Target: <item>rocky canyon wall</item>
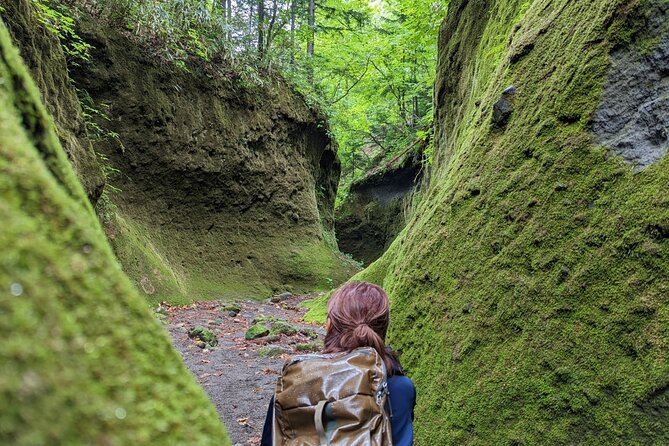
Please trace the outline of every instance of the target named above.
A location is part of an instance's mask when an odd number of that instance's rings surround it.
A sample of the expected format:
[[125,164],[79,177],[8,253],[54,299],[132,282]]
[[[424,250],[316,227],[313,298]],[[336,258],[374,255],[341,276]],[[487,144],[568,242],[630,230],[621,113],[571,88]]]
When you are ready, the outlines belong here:
[[213,298],[264,298],[274,292],[315,290],[346,279],[356,267],[338,254],[334,233],[334,199],[340,171],[335,144],[330,138],[325,119],[276,75],[250,82],[220,61],[206,63],[194,57],[182,67],[166,60],[159,45],[81,14],[76,21],[77,36],[91,46],[87,60],[68,64],[56,36],[49,33],[28,1],[2,1],[6,21],[31,69],[56,124],[57,132],[93,203],[102,195],[97,207],[107,235],[125,271],[150,302],[183,302]]
[[407,227],[383,256],[357,277],[382,283],[392,296],[391,344],[399,351],[421,394],[416,412],[416,434],[421,444],[556,444],[665,444],[668,440],[669,362],[669,174],[665,120],[667,73],[665,67],[668,30],[667,3],[661,1],[453,0],[441,30],[435,98],[435,159],[421,203]]
[[4,332],[0,350],[1,377],[0,382],[0,443],[8,445],[85,444],[110,445],[141,444],[175,444],[230,445],[215,409],[171,345],[167,335],[119,266],[82,187],[70,163],[71,155],[60,144],[56,128],[41,101],[39,93],[10,38],[4,23],[0,19],[0,219],[2,226],[0,233],[0,328]]

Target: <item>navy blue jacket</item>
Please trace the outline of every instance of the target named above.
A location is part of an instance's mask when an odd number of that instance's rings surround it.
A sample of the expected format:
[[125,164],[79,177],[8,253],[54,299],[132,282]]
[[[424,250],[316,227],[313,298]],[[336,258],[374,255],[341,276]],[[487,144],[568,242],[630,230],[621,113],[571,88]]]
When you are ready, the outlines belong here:
[[[393,443],[394,446],[411,446],[413,443],[413,428],[414,408],[416,400],[416,390],[412,380],[403,374],[401,367],[397,364],[394,374],[388,378],[389,397],[391,417],[391,424]],[[260,446],[272,446],[272,432],[274,399],[272,398],[270,402],[263,430]]]

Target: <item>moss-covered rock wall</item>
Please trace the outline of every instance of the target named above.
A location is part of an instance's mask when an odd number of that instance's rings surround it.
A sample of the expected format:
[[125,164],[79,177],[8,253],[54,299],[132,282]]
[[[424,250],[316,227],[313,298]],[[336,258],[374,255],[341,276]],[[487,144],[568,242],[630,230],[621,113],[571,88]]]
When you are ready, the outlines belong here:
[[123,274],[113,255],[95,215],[59,141],[52,121],[41,102],[38,91],[13,46],[4,23],[0,20],[0,219],[2,226],[0,233],[0,329],[3,333],[0,354],[0,445],[75,445],[230,444],[216,411],[170,344],[166,334],[151,315],[146,304]]
[[421,180],[423,169],[423,158],[421,149],[412,147],[400,155],[371,169],[365,176],[351,185],[346,197],[336,210],[335,217],[335,230],[339,249],[367,265],[379,258],[403,228],[411,212],[413,197]]
[[[439,39],[439,64],[435,92],[435,159],[425,197],[415,215],[387,253],[357,277],[380,282],[392,296],[391,341],[417,384],[416,436],[421,444],[517,445],[556,444],[667,444],[669,440],[669,163],[663,138],[661,114],[629,106],[611,107],[624,94],[649,110],[662,110],[667,73],[661,63],[667,37],[667,1],[588,0],[452,0]],[[626,137],[625,125],[643,127],[644,119],[658,126],[636,138]],[[652,156],[627,155],[637,142],[652,150]]]
[[298,291],[325,287],[332,281],[339,282],[351,275],[351,266],[339,256],[333,234],[334,200],[340,169],[334,142],[329,137],[325,120],[280,79],[265,78],[262,85],[250,84],[223,64],[203,63],[195,61],[183,68],[155,56],[153,49],[122,32],[89,20],[80,22],[79,34],[95,48],[91,52],[92,63],[71,69],[77,85],[88,92],[98,106],[107,112],[109,120],[99,124],[118,135],[118,139],[108,139],[95,146],[106,155],[116,173],[108,182],[121,191],[111,195],[115,209],[104,211],[105,228],[123,265],[151,300],[187,300],[222,297],[267,297],[274,291]]

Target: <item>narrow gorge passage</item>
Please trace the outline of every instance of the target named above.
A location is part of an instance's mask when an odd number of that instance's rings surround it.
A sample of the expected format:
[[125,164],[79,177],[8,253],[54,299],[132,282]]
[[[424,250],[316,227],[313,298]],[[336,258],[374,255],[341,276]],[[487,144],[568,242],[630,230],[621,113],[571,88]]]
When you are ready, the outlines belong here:
[[[211,399],[228,431],[233,445],[259,445],[266,411],[282,366],[289,356],[305,351],[319,349],[325,332],[323,326],[302,322],[306,309],[298,305],[303,301],[317,296],[312,295],[290,296],[278,302],[247,301],[232,305],[227,302],[217,301],[200,302],[184,306],[161,307],[166,315],[165,321],[175,347],[181,355],[186,365]],[[253,324],[254,320],[259,320],[270,329],[274,326],[281,325],[286,333],[270,334],[252,340],[245,339],[245,333]],[[207,328],[216,336],[218,344],[212,348],[196,338],[189,337],[189,332],[199,326]],[[289,327],[293,327],[297,331],[293,334]]]

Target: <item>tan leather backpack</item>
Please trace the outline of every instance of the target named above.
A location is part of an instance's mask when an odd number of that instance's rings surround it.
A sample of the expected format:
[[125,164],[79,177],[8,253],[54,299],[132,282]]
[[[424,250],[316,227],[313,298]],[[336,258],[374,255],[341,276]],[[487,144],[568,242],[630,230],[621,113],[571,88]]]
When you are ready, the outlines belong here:
[[382,359],[375,349],[366,346],[347,353],[301,355],[289,360],[284,366],[276,388],[274,403],[273,446],[392,446],[390,421],[387,400],[388,396],[386,370]]

